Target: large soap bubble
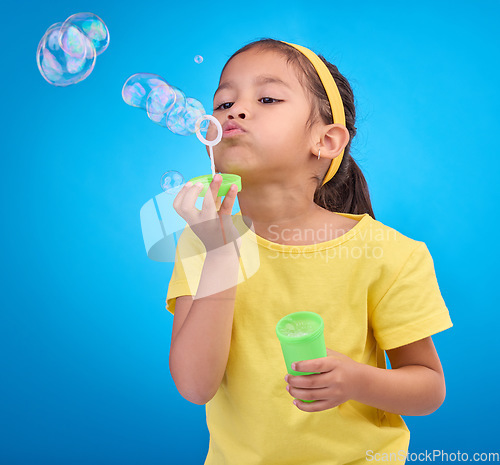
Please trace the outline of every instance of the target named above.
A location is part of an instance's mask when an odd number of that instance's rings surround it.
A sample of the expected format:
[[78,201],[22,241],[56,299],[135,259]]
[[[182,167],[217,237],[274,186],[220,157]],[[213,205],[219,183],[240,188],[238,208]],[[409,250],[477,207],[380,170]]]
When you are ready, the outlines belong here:
[[68,33],[72,38],[72,56],[66,53],[61,49],[59,40],[62,23],[57,23],[49,27],[38,46],[36,58],[38,67],[42,75],[46,81],[55,86],[67,86],[79,82],[87,77],[93,70],[96,56],[95,49],[89,39],[80,31],[74,26]]
[[95,49],[97,55],[99,55],[105,51],[109,44],[109,32],[104,22],[96,15],[92,13],[78,13],[71,16],[65,21],[61,27],[61,34],[60,38],[61,44],[61,48],[67,53],[71,55],[71,47],[67,45],[66,36],[71,34],[70,29],[77,28],[84,33],[87,38],[91,41]]
[[66,21],[54,24],[47,29],[38,46],[36,56],[37,63],[40,73],[49,84],[56,86],[66,86],[77,83],[88,77],[94,68],[96,56],[104,51],[109,46],[109,33],[105,24],[99,17],[91,13],[79,13],[71,16]]

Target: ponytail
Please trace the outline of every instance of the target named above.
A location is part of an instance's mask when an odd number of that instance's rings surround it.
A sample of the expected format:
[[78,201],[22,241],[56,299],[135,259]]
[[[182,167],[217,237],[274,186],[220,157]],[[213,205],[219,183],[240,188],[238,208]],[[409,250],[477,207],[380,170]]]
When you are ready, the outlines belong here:
[[375,219],[371,204],[367,182],[360,168],[347,150],[344,153],[342,161],[336,174],[332,179],[316,190],[314,197],[315,203],[330,211],[344,213],[358,214],[369,213],[370,216]]

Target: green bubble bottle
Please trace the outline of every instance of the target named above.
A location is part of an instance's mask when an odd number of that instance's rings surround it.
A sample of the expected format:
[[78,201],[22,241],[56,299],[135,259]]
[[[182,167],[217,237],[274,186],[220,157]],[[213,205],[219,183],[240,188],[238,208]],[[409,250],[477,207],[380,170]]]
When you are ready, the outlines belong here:
[[[324,337],[324,323],[322,318],[318,313],[307,311],[299,311],[287,315],[281,319],[276,326],[276,333],[280,342],[288,374],[296,376],[301,375],[315,374],[318,372],[299,372],[292,369],[291,364],[298,361],[315,359],[327,356],[326,347]],[[315,400],[305,400],[299,399],[305,402],[315,402]]]

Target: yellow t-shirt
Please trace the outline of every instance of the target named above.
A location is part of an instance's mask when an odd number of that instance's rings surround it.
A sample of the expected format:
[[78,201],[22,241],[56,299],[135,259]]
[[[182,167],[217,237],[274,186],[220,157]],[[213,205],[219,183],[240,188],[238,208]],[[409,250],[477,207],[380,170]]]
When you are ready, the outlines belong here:
[[[310,245],[290,246],[269,241],[248,230],[244,237],[240,255],[244,257],[245,241],[249,241],[258,249],[259,266],[251,275],[239,280],[236,295],[230,353],[225,373],[217,393],[206,405],[206,416],[210,439],[205,465],[286,465],[366,464],[368,457],[402,463],[408,450],[410,433],[401,416],[350,400],[337,407],[318,412],[303,412],[292,404],[293,398],[285,389],[286,366],[275,328],[278,321],[289,313],[307,310],[320,314],[324,321],[324,335],[326,347],[342,353],[356,361],[377,367],[386,368],[384,351],[411,343],[452,327],[452,322],[438,286],[432,258],[425,243],[411,239],[365,214],[340,214],[359,222],[345,234],[332,240]],[[196,294],[196,284],[190,283],[184,270],[199,278],[205,255],[204,249],[185,254],[187,260],[177,258],[167,293],[167,310],[174,314],[176,296]]]

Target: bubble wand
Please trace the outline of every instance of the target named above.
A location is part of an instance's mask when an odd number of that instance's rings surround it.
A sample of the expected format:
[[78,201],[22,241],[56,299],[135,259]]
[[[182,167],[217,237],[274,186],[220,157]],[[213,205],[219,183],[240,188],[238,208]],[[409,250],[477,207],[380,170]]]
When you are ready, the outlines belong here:
[[[215,168],[213,152],[213,146],[217,145],[222,139],[223,130],[221,124],[214,116],[205,114],[196,121],[195,126],[196,135],[201,142],[209,147],[209,154],[211,162],[211,175],[202,175],[189,180],[194,184],[201,182],[204,186],[202,190],[198,195],[198,197],[204,197],[215,175]],[[220,173],[222,177],[222,183],[216,196],[223,196],[227,194],[232,184],[236,185],[238,189],[238,193],[241,189],[241,178],[239,175],[227,173]],[[214,140],[209,141],[201,135],[200,128],[202,122],[207,119],[213,122],[217,128],[217,136]]]

